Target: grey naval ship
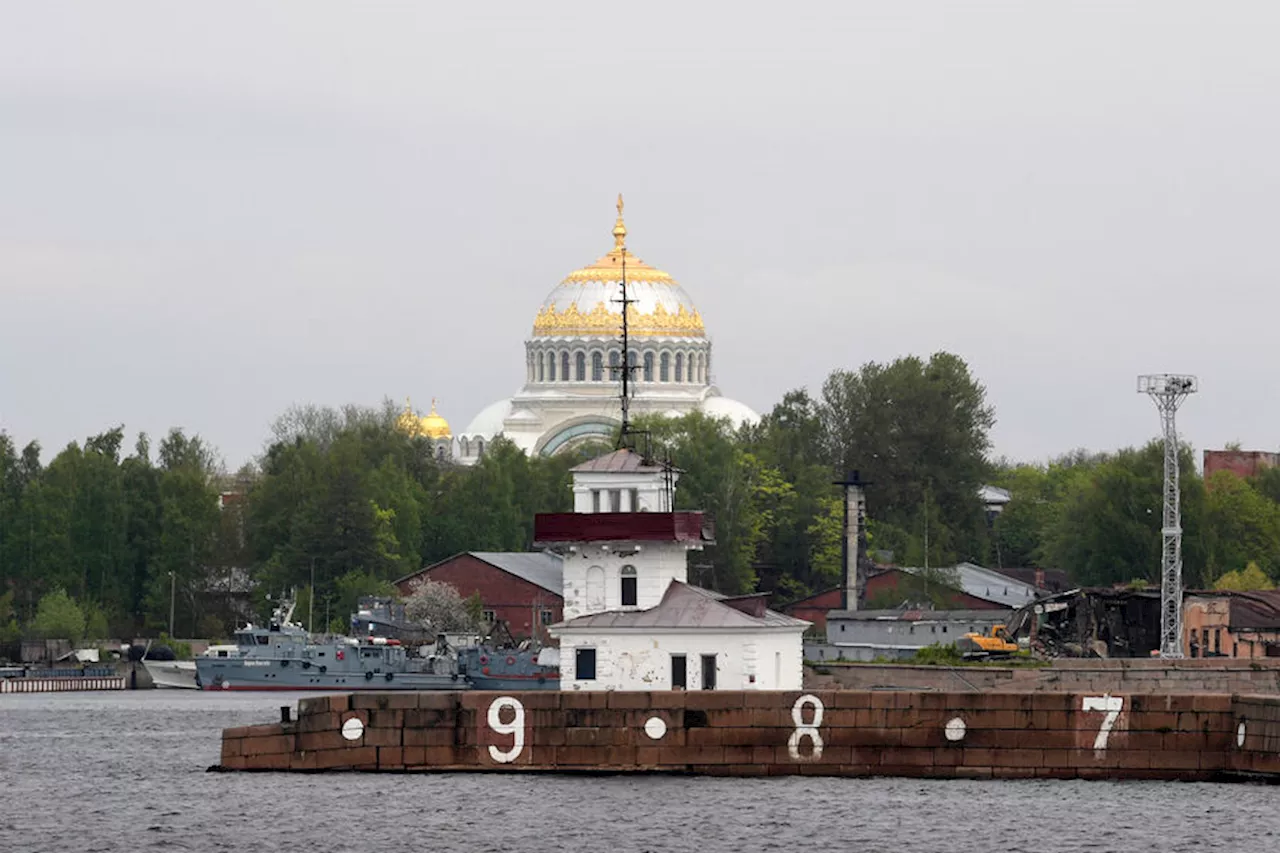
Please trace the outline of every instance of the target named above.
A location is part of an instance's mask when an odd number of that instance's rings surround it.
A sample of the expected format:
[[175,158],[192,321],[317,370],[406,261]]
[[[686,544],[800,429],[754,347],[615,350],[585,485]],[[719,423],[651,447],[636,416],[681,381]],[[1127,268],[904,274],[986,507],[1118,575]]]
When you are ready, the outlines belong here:
[[486,639],[440,635],[427,643],[422,632],[405,621],[402,607],[388,599],[363,598],[351,619],[352,637],[313,638],[301,625],[292,622],[292,604],[277,608],[266,626],[246,625],[235,634],[235,646],[217,646],[195,660],[197,685],[205,690],[283,690],[301,691],[515,689],[559,689],[558,649],[540,648]]
[[277,609],[266,626],[246,625],[235,634],[235,649],[222,648],[216,653],[196,657],[197,681],[203,690],[290,690],[295,691],[354,690],[434,690],[470,688],[470,684],[459,673],[456,653],[442,640],[418,647],[406,645],[401,639],[381,636],[314,638],[300,625],[291,622],[292,606]]

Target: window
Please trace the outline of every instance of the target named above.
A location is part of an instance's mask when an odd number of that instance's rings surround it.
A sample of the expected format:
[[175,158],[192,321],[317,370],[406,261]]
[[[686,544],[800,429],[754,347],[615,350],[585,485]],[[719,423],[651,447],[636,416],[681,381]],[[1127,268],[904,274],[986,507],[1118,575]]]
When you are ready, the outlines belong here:
[[586,360],[585,353],[580,352],[576,354],[576,373],[575,377],[577,381],[586,381]]
[[547,361],[546,370],[547,376],[547,380],[554,382],[556,379],[556,357],[554,352],[549,352],[546,357]]
[[1214,642],[1213,646],[1214,654],[1217,655],[1221,653],[1220,636],[1220,629],[1214,629]]
[[630,491],[630,511],[635,512],[640,512],[639,490],[633,487]]
[[576,648],[575,653],[575,679],[580,680],[596,680],[596,648]]
[[538,374],[537,379],[540,382],[545,380],[545,363],[540,354],[537,358],[537,370]]
[[621,512],[621,490],[609,490],[610,506],[610,511],[616,513]]
[[643,359],[643,379],[647,382],[652,382],[654,378],[654,356],[652,352],[645,352]]
[[669,364],[670,358],[669,353],[663,353],[660,355],[659,364],[659,381],[664,382],[669,381]]
[[611,381],[615,381],[620,380],[621,376],[620,370],[621,361],[619,352],[615,350],[609,353],[609,375]]
[[486,610],[482,610],[482,620],[488,624],[492,624],[496,622],[496,612],[493,610]]
[[697,358],[698,371],[697,374],[697,382],[700,384],[705,384],[705,357],[703,354],[699,354]]
[[673,690],[683,690],[687,689],[687,657],[683,654],[672,654],[670,658],[671,662],[671,677]]
[[622,606],[636,606],[638,597],[638,580],[635,566],[627,565],[621,568],[620,589]]
[[553,617],[554,619],[553,611],[549,610],[542,610],[540,616],[540,621],[543,626],[547,626],[553,624]]
[[701,655],[702,667],[702,690],[716,690],[717,659],[715,654]]
[[592,355],[592,381],[603,381],[603,358],[601,352],[594,352]]
[[570,379],[570,354],[566,351],[561,353],[561,381],[567,381]]
[[600,490],[592,490],[592,512],[597,513],[601,512],[601,497]]
[[683,382],[684,358],[684,353],[676,353],[675,366],[674,381],[678,383]]
[[477,457],[482,457],[484,452],[484,440],[478,438],[476,441],[476,453]]
[[469,455],[469,442],[465,437],[460,440],[461,453],[464,458]]

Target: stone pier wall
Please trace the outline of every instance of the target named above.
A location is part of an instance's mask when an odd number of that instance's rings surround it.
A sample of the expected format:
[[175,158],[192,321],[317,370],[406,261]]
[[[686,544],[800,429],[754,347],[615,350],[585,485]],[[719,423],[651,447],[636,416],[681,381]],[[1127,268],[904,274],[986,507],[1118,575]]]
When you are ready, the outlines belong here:
[[979,692],[1172,693],[1199,692],[1280,696],[1280,658],[1249,661],[1221,659],[1164,661],[1151,659],[1059,660],[1046,667],[963,666],[957,667],[859,663],[825,663],[805,668],[805,686],[814,689],[863,690],[934,690],[948,692]]
[[977,778],[1126,778],[1204,780],[1251,774],[1280,775],[1280,699],[1274,697],[1189,694],[950,693],[829,691],[797,692],[530,692],[505,694],[477,691],[456,693],[366,693],[301,700],[294,722],[225,730],[220,770],[504,771],[676,772],[736,776],[789,775],[962,777]]

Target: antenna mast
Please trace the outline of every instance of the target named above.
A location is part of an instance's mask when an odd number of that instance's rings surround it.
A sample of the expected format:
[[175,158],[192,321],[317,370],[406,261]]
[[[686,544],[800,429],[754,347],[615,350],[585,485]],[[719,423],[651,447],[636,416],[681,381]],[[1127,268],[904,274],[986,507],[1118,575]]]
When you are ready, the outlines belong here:
[[624,202],[620,193],[616,204],[618,216],[613,232],[615,240],[615,250],[621,257],[621,275],[620,280],[621,298],[613,300],[621,305],[621,341],[622,345],[621,362],[621,394],[620,398],[621,424],[618,447],[628,447],[631,430],[629,411],[631,391],[631,373],[634,368],[630,361],[629,338],[629,306],[636,301],[630,298],[627,290],[626,267],[627,251],[625,245],[626,229],[623,219]]
[[1137,391],[1152,397],[1162,420],[1164,447],[1161,590],[1161,635],[1160,654],[1162,658],[1179,659],[1183,657],[1182,642],[1182,565],[1178,443],[1175,419],[1176,411],[1189,395],[1199,390],[1196,376],[1167,374],[1139,375]]

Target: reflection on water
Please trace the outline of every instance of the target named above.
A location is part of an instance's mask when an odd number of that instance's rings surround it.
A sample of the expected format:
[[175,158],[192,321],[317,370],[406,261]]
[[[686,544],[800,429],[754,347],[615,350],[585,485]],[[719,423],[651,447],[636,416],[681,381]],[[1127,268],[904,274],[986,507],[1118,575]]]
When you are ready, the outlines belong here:
[[1021,781],[1009,782],[791,778],[734,780],[684,777],[431,774],[206,774],[217,760],[222,727],[277,721],[279,706],[297,700],[269,694],[217,695],[178,691],[2,696],[0,705],[0,851],[243,851],[274,853],[283,846],[291,851],[493,851],[497,853],[675,851],[714,853],[748,850],[888,851],[967,853],[1091,851],[1280,851],[1280,789],[1253,785]]

